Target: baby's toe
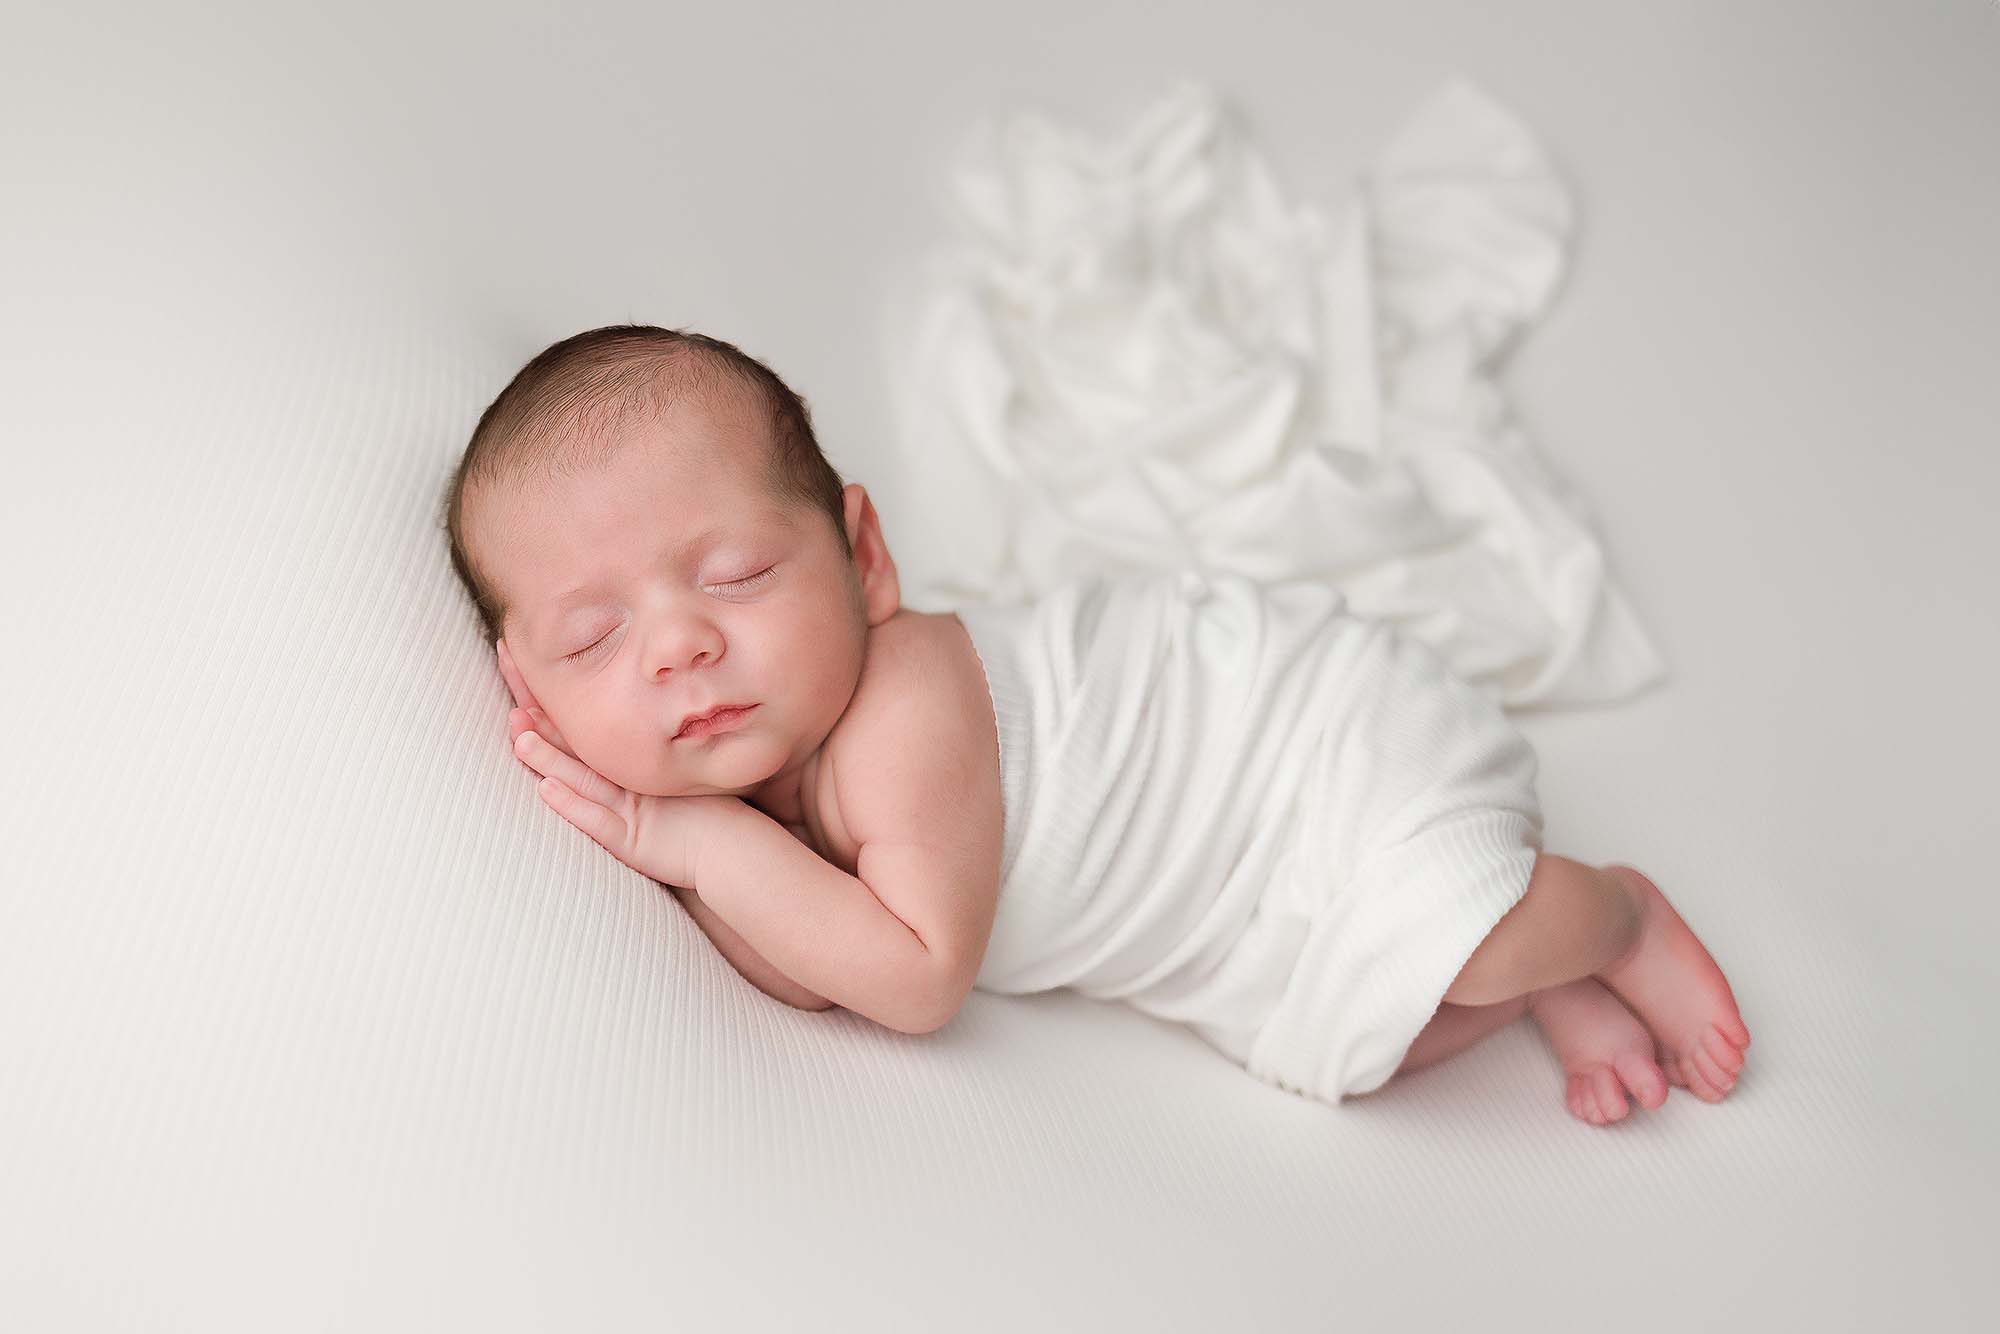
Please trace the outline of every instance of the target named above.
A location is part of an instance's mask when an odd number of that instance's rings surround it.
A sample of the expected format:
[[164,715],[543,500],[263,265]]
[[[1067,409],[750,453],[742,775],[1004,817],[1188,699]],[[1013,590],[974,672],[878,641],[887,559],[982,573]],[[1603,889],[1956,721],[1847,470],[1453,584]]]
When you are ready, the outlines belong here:
[[1702,1039],[1701,1046],[1724,1074],[1733,1076],[1743,1068],[1744,1058],[1738,1047],[1719,1029],[1711,1028]]
[[1581,1075],[1571,1075],[1568,1080],[1566,1102],[1572,1115],[1581,1120],[1592,1123],[1596,1123],[1593,1104],[1588,1101],[1585,1080]]
[[1725,1093],[1737,1083],[1737,1076],[1735,1072],[1719,1061],[1704,1048],[1697,1046],[1693,1052],[1693,1058],[1700,1071],[1717,1090]]
[[1654,1061],[1640,1053],[1627,1053],[1615,1058],[1614,1065],[1619,1078],[1643,1107],[1650,1109],[1660,1107],[1668,1097],[1667,1078]]
[[1620,1120],[1628,1114],[1629,1107],[1615,1072],[1609,1066],[1599,1066],[1590,1071],[1591,1086],[1600,1112],[1607,1123]]
[[1735,1076],[1721,1069],[1698,1045],[1683,1054],[1683,1069],[1689,1079],[1689,1089],[1706,1102],[1720,1102],[1735,1083]]
[[1593,1125],[1604,1125],[1609,1119],[1600,1105],[1593,1071],[1570,1075],[1567,1099],[1571,1112],[1579,1119]]

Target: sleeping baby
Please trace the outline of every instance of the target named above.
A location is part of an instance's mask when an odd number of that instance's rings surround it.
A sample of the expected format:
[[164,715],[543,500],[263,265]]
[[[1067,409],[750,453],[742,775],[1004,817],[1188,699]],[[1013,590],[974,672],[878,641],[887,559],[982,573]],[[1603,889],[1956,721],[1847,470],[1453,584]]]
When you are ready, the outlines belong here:
[[631,868],[670,888],[732,966],[765,994],[805,1010],[838,1005],[908,1035],[946,1025],[973,988],[1010,995],[1067,987],[1179,1023],[1266,1083],[1332,1104],[1456,1053],[1527,1012],[1547,1035],[1565,1073],[1570,1113],[1598,1125],[1664,1102],[1671,1082],[1712,1103],[1735,1086],[1750,1038],[1722,970],[1652,880],[1627,865],[1593,866],[1542,851],[1535,755],[1495,703],[1412,637],[1350,612],[1340,591],[1313,581],[1266,583],[1193,570],[1079,578],[1033,601],[926,614],[902,607],[897,572],[869,494],[834,471],[816,443],[805,403],[762,363],[716,338],[646,326],[608,326],[556,342],[521,370],[483,414],[448,487],[444,517],[454,566],[475,604],[512,697],[511,743],[550,808]]

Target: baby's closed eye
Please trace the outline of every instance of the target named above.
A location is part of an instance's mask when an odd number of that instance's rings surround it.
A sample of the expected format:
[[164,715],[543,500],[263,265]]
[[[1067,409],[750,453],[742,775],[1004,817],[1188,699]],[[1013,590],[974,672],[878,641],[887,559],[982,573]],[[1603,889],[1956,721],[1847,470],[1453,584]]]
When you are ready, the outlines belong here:
[[[713,587],[746,590],[761,587],[776,577],[774,565],[752,575],[711,586]],[[562,661],[576,661],[607,643],[623,625],[621,621],[620,625],[614,626],[604,635],[574,652],[563,655]]]

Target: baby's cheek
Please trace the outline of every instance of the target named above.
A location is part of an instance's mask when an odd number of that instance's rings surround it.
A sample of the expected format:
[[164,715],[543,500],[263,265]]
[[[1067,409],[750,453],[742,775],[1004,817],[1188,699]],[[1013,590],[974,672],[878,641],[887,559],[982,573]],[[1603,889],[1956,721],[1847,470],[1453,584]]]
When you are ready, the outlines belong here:
[[570,741],[576,757],[589,768],[615,782],[620,782],[619,773],[625,766],[625,759],[617,732],[605,726],[601,718],[577,718],[573,731],[565,728],[565,735]]
[[592,732],[592,744],[589,753],[579,752],[579,758],[602,774],[622,783],[622,776],[630,773],[633,751],[630,738],[614,731]]

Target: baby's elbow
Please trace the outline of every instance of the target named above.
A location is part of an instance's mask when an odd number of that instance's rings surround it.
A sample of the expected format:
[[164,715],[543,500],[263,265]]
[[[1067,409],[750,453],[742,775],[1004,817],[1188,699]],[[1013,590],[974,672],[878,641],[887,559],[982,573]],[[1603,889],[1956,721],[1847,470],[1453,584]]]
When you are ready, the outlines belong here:
[[951,1013],[940,1013],[933,1011],[903,1021],[894,1026],[901,1032],[913,1036],[919,1036],[931,1034],[944,1027],[952,1017]]
[[953,984],[931,997],[918,1013],[912,1022],[904,1027],[905,1032],[918,1035],[933,1033],[947,1025],[963,1005],[969,988]]
[[834,1006],[834,1001],[779,974],[774,974],[772,979],[777,985],[763,989],[774,998],[795,1009],[815,1012],[825,1010]]

